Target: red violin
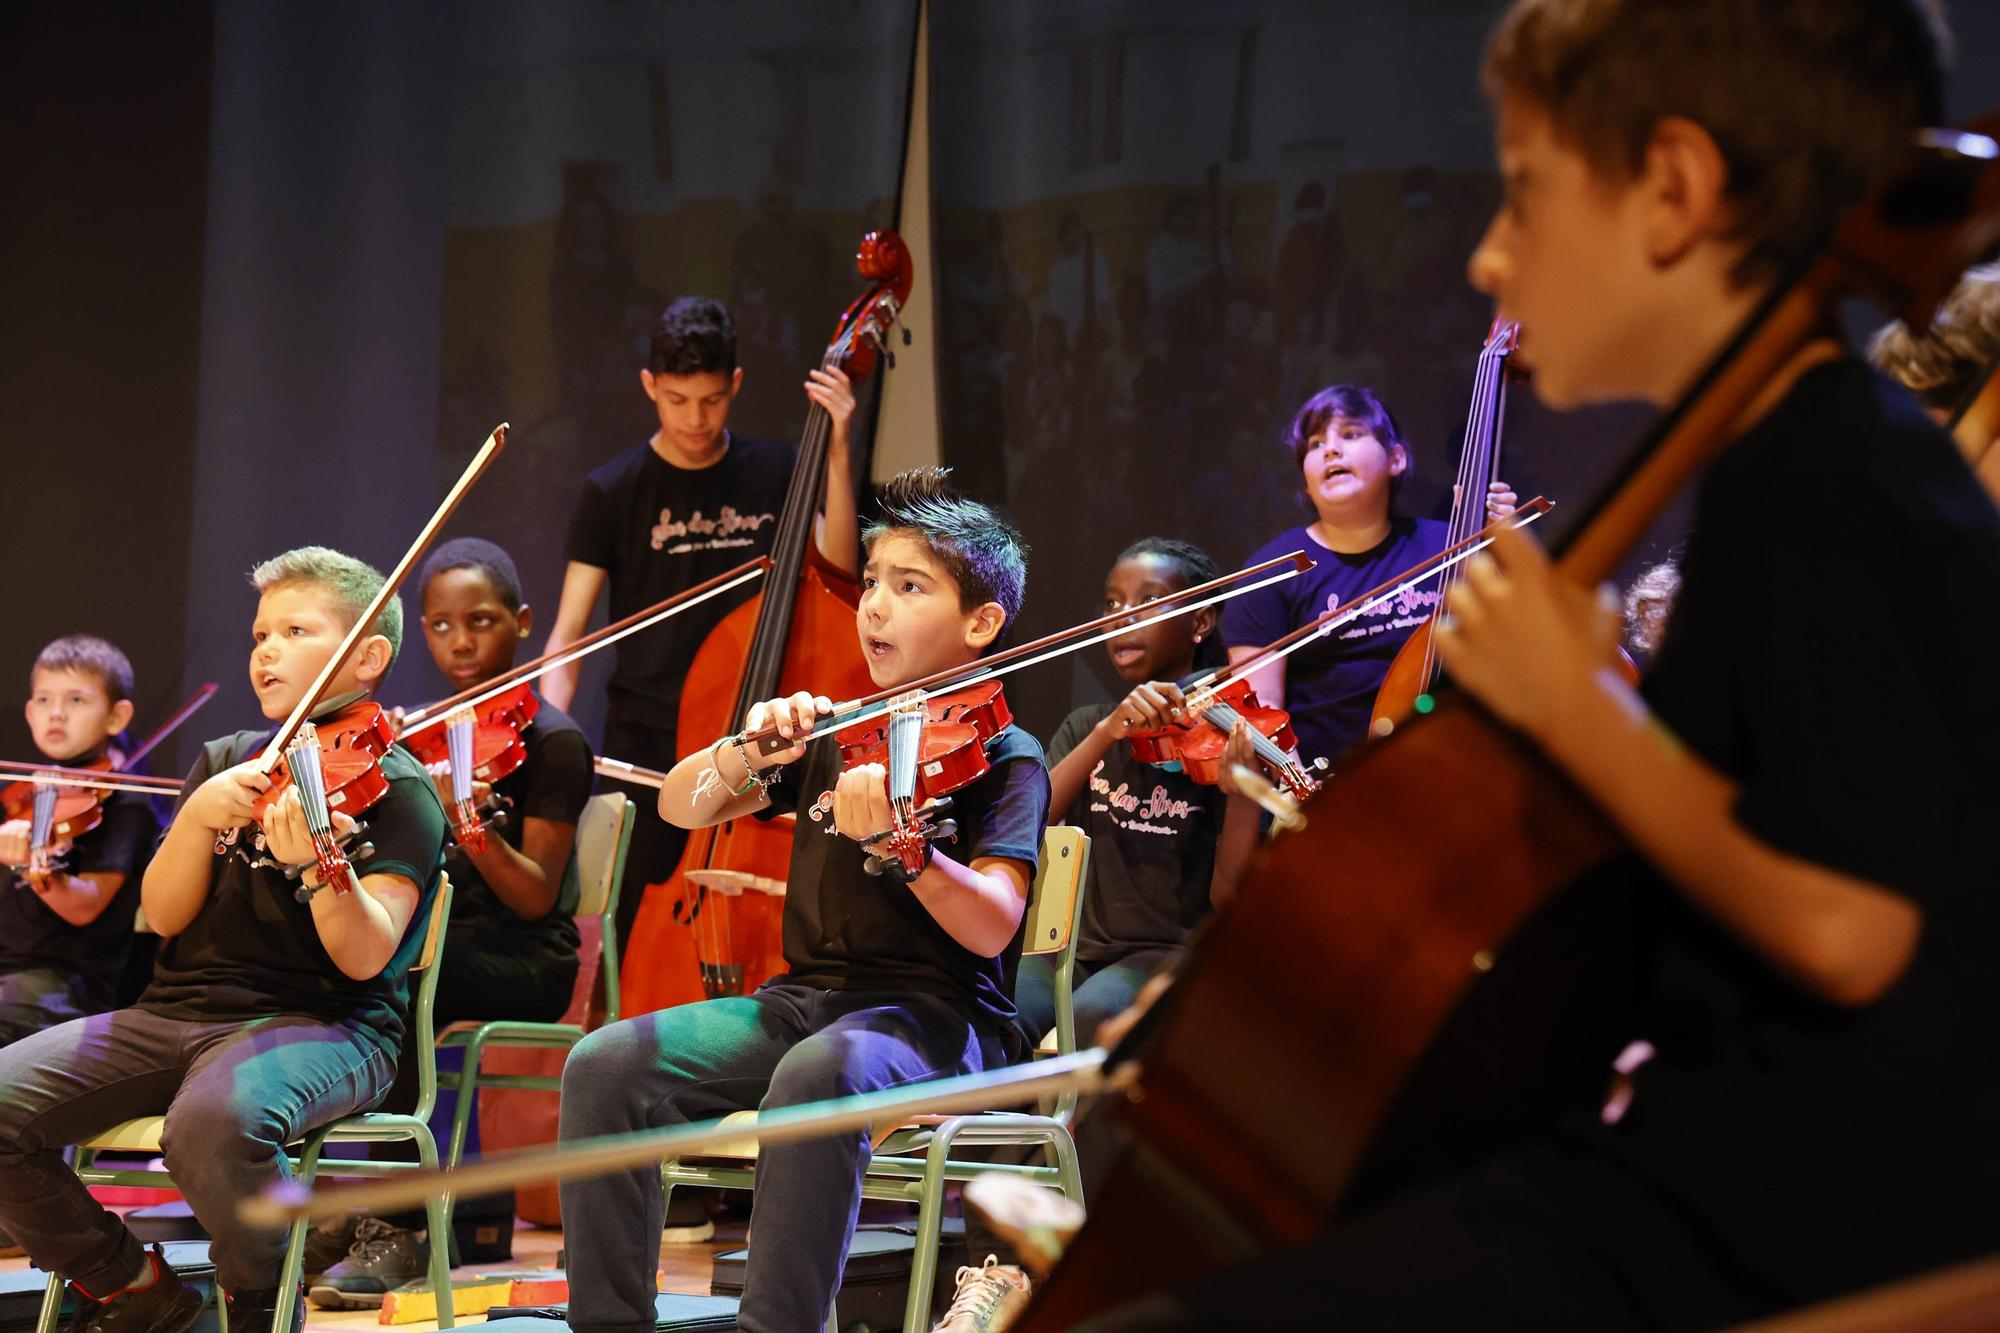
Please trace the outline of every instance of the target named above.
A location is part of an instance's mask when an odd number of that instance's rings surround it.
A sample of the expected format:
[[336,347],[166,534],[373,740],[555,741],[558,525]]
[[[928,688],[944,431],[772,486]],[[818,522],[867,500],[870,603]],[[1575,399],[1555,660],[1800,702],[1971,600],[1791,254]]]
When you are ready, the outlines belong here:
[[452,786],[452,801],[448,811],[454,837],[469,853],[484,851],[488,826],[499,818],[486,815],[474,795],[474,782],[494,784],[516,771],[526,760],[526,747],[520,732],[535,719],[541,705],[528,684],[521,683],[476,705],[454,711],[441,726],[409,733],[403,742],[432,774],[448,773]]
[[[335,811],[357,819],[387,794],[390,783],[379,762],[394,741],[394,731],[386,711],[370,699],[352,704],[319,721],[302,723],[275,763],[266,770],[273,781],[253,802],[253,814],[260,822],[269,808],[293,786],[298,786],[323,885],[344,893],[352,889],[351,868],[332,827],[331,816]],[[302,901],[312,890],[302,887],[297,892]],[[269,759],[268,748],[258,762]]]
[[833,735],[841,750],[843,771],[868,764],[884,764],[894,824],[865,844],[874,849],[865,866],[876,875],[893,859],[912,877],[923,869],[926,844],[935,838],[952,836],[957,830],[953,820],[932,821],[950,805],[949,794],[971,784],[991,770],[985,747],[1014,721],[998,681],[988,680],[933,697],[917,693],[892,703],[888,713],[838,730]]
[[1297,802],[1315,795],[1322,786],[1313,768],[1295,758],[1297,743],[1287,710],[1262,705],[1245,674],[1217,683],[1207,683],[1186,693],[1185,720],[1159,730],[1130,733],[1127,737],[1135,757],[1154,766],[1177,768],[1198,783],[1214,785],[1220,780],[1224,751],[1237,721],[1249,724],[1254,751]]

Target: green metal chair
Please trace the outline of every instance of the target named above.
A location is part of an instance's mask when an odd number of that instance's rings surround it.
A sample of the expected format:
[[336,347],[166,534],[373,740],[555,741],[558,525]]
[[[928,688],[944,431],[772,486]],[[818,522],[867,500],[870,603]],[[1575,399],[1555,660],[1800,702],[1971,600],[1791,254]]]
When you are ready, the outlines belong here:
[[[1076,1098],[1067,1095],[1050,1114],[1028,1114],[1011,1111],[919,1118],[880,1135],[864,1177],[863,1198],[916,1203],[918,1218],[903,1328],[920,1332],[929,1326],[946,1184],[996,1172],[1016,1175],[1057,1189],[1080,1205],[1082,1186],[1070,1126]],[[1065,825],[1045,829],[1040,863],[1029,897],[1023,954],[1054,954],[1058,1049],[1067,1054],[1075,1048],[1071,985],[1089,840],[1081,830]],[[754,1188],[757,1142],[747,1139],[696,1160],[668,1161],[661,1170],[668,1198],[676,1185],[745,1189]],[[1027,1146],[1043,1148],[1049,1164],[1001,1164],[951,1155],[959,1147]],[[757,1112],[745,1110],[726,1117],[723,1123],[753,1127]]]
[[[576,916],[598,918],[602,952],[596,973],[603,978],[607,1024],[619,1020],[619,959],[615,925],[618,898],[633,828],[635,805],[625,794],[613,792],[590,797],[578,819],[575,850],[579,886]],[[483,1057],[488,1049],[570,1049],[586,1034],[580,1023],[539,1023],[502,1020],[453,1024],[438,1037],[438,1047],[464,1049],[461,1070],[439,1072],[439,1087],[457,1093],[446,1161],[454,1167],[462,1160],[478,1087],[560,1091],[560,1075],[494,1074],[481,1072]],[[589,969],[580,969],[576,993],[587,1004],[594,978]],[[580,1012],[573,998],[571,1012]]]
[[[448,878],[442,874],[426,928],[424,947],[411,971],[419,978],[413,1005],[415,1031],[412,1048],[419,1063],[419,1103],[410,1114],[365,1113],[338,1120],[307,1133],[293,1148],[291,1162],[298,1181],[309,1186],[318,1175],[350,1176],[383,1175],[438,1167],[437,1146],[428,1124],[436,1089],[432,1014],[452,890]],[[103,1168],[95,1164],[98,1154],[108,1151],[159,1154],[165,1117],[151,1115],[124,1122],[77,1146],[75,1171],[86,1184],[172,1186],[172,1178],[166,1171]],[[291,1225],[272,1326],[288,1329],[299,1294],[307,1223],[303,1218]],[[414,1141],[420,1154],[417,1162],[321,1159],[327,1143]],[[65,1284],[58,1274],[50,1274],[37,1325],[37,1333],[54,1333],[60,1314]],[[449,1243],[431,1245],[430,1280],[438,1292],[450,1290]],[[434,1197],[426,1206],[427,1227],[433,1239],[450,1235],[445,1201]],[[448,1297],[439,1302],[439,1327],[454,1326]],[[217,1304],[226,1331],[227,1314],[218,1298]]]

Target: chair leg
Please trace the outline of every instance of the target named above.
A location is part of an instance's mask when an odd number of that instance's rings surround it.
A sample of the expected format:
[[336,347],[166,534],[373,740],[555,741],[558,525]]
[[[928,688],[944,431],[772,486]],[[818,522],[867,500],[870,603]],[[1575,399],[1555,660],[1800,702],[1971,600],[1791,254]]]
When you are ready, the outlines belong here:
[[[426,1222],[430,1244],[429,1276],[437,1299],[439,1329],[451,1328],[456,1325],[450,1266],[451,1233],[450,1224],[451,1202],[449,1196],[433,1195],[425,1202]],[[439,1161],[434,1136],[426,1129],[414,1135],[422,1167],[434,1170]]]
[[470,1120],[475,1104],[479,1069],[483,1055],[483,1042],[473,1041],[464,1048],[462,1064],[453,1089],[455,1100],[451,1133],[445,1165],[455,1167],[462,1159],[469,1133]]
[[904,1320],[905,1330],[925,1330],[929,1329],[941,1231],[945,1173],[959,1121],[949,1120],[937,1126],[926,1154]]
[[36,1326],[36,1333],[55,1333],[58,1323],[66,1284],[59,1274],[50,1272]]
[[1073,1202],[1081,1206],[1084,1202],[1078,1155],[1074,1138],[1065,1128],[1051,1134],[1048,1149],[1058,1173],[1058,1189]]

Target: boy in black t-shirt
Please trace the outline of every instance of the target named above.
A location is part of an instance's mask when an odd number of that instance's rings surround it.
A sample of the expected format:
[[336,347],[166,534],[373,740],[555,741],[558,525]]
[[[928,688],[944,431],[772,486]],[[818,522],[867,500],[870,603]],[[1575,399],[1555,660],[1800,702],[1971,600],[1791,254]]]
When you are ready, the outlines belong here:
[[[1011,725],[987,745],[990,772],[952,795],[956,836],[931,845],[927,865],[913,878],[867,875],[861,843],[891,827],[882,766],[840,770],[840,750],[830,737],[767,755],[721,741],[677,764],[658,799],[662,815],[685,824],[710,824],[765,811],[798,813],[782,929],[789,970],[752,994],[669,1008],[599,1030],[575,1047],[564,1073],[562,1136],[564,1141],[706,1118],[746,1107],[791,1105],[1002,1065],[1022,1052],[1010,994],[1050,791],[1039,744]],[[908,472],[889,485],[882,519],[871,526],[856,630],[873,679],[884,688],[974,661],[992,647],[1019,610],[1026,571],[1019,535],[993,511],[943,490],[941,471]],[[751,1257],[738,1325],[751,1333],[819,1328],[834,1297],[856,1215],[869,1140],[854,1135],[764,1148],[758,1163]],[[562,1190],[575,1329],[651,1329],[663,1199],[656,1168],[565,1185]],[[744,727],[777,726],[788,738],[809,728],[832,704],[805,693],[753,706]]]
[[[525,755],[518,768],[491,784],[474,782],[475,804],[500,814],[477,852],[455,841],[445,864],[453,886],[453,902],[435,1000],[435,1021],[440,1028],[462,1020],[558,1021],[569,1006],[578,968],[579,934],[573,918],[578,891],[574,846],[577,824],[592,786],[593,757],[586,737],[559,708],[540,701],[535,718],[519,731]],[[418,578],[423,632],[434,661],[456,691],[471,689],[509,669],[533,625],[513,560],[498,544],[469,536],[444,543],[428,557]],[[314,1303],[330,1308],[376,1308],[387,1291],[426,1274],[430,1254],[420,1212],[316,1229],[308,1251],[307,1274],[325,1273],[310,1289]],[[418,1098],[415,1060],[406,1055],[383,1109],[407,1112]],[[458,1203],[459,1216],[491,1216],[512,1230],[512,1193],[508,1193]],[[432,775],[447,809],[453,800],[451,774]],[[407,1144],[379,1145],[378,1156],[390,1157]],[[352,1243],[345,1256],[333,1263],[341,1247],[336,1237]]]
[[[31,820],[0,823],[0,1047],[50,1025],[114,1007],[117,988],[133,952],[140,877],[158,831],[158,819],[147,796],[120,791],[102,802],[100,823],[68,845],[48,848],[60,858],[52,870],[33,869]],[[42,650],[32,670],[26,714],[35,746],[52,763],[80,768],[104,758],[123,762],[115,743],[132,718],[133,672],[126,655],[102,638],[78,634],[53,641]]]
[[[793,471],[794,449],[786,443],[738,438],[726,430],[730,407],[743,385],[734,326],[726,306],[710,298],[682,297],[663,312],[639,381],[658,413],[659,430],[590,473],[571,517],[563,591],[545,651],[555,653],[583,634],[607,586],[610,618],[615,621],[770,551]],[[750,593],[717,598],[620,643],[609,689],[603,753],[631,763],[665,770],[682,756],[676,746],[681,682],[708,632]],[[831,418],[817,549],[824,560],[851,577],[857,566],[858,532],[850,469],[850,427],[856,399],[844,371],[811,369],[804,391]],[[642,818],[635,824],[618,914],[619,938],[627,939],[646,885],[666,881],[678,863],[688,833],[662,820]],[[564,710],[572,705],[579,669],[574,663],[545,677],[544,696]]]
[[[2000,1250],[2000,1046],[1991,951],[2000,930],[1990,830],[2000,706],[1979,683],[2000,656],[2000,519],[1958,452],[1912,400],[1844,352],[1830,320],[1762,389],[1699,484],[1679,595],[1642,690],[1616,669],[1616,607],[1564,579],[1526,535],[1503,531],[1449,598],[1437,647],[1452,679],[1544,752],[1615,824],[1636,853],[1623,867],[1637,893],[1643,1003],[1631,1035],[1653,1049],[1613,1108],[1581,1107],[1542,1141],[1345,1222],[1307,1246],[1201,1282],[1107,1327],[1716,1328]],[[1498,110],[1503,202],[1469,264],[1473,281],[1523,326],[1537,394],[1558,409],[1626,397],[1672,403],[1779,281],[1907,157],[1915,130],[1941,116],[1941,35],[1925,6],[1882,0],[1520,0],[1500,23],[1485,62]],[[1838,539],[1825,530],[1827,514],[1856,515]]]
[[[1220,665],[1215,612],[1211,607],[1121,635],[1105,643],[1115,672],[1134,687],[1116,704],[1085,705],[1068,716],[1048,745],[1053,809],[1092,838],[1076,958],[1074,1017],[1078,1039],[1088,1043],[1101,1022],[1129,1006],[1148,977],[1180,959],[1188,933],[1208,912],[1219,874],[1216,843],[1227,798],[1176,769],[1155,767],[1138,760],[1124,739],[1134,731],[1159,731],[1183,719],[1184,686],[1201,670]],[[1105,583],[1103,613],[1135,612],[1153,601],[1217,577],[1219,571],[1207,553],[1183,541],[1146,537],[1121,553]],[[1037,954],[1022,959],[1014,993],[1023,1037],[1036,1046],[1054,1023],[1053,964]]]
[[[208,742],[188,777],[172,823],[145,874],[142,895],[148,922],[164,939],[152,983],[133,1007],[60,1024],[0,1052],[0,1220],[40,1267],[71,1279],[90,1330],[176,1333],[195,1322],[202,1299],[93,1200],[61,1157],[61,1149],[131,1117],[165,1113],[163,1151],[176,1183],[210,1233],[218,1283],[228,1292],[233,1333],[271,1328],[285,1233],[244,1226],[234,1205],[284,1173],[283,1147],[313,1127],[372,1106],[390,1085],[410,1010],[408,972],[420,950],[442,860],[445,818],[434,788],[414,758],[395,747],[380,762],[390,790],[365,813],[371,855],[356,862],[353,892],[317,892],[302,904],[285,869],[300,866],[307,886],[319,879],[297,792],[289,789],[256,821],[252,802],[271,782],[252,765],[270,733],[242,732]],[[383,582],[369,565],[326,548],[304,547],[267,561],[251,574],[260,598],[251,631],[250,680],[266,718],[286,718]],[[393,598],[333,677],[325,717],[337,717],[376,688],[394,660],[402,631],[401,603]],[[336,810],[334,825],[347,832],[354,822]]]

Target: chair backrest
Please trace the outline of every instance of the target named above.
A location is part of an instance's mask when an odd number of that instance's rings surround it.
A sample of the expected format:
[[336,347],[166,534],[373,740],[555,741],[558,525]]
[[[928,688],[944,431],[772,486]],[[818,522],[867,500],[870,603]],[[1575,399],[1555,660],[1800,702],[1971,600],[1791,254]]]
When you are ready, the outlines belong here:
[[440,870],[438,887],[427,924],[424,944],[411,971],[417,982],[411,1005],[412,1040],[406,1044],[406,1056],[419,1062],[419,1105],[410,1113],[421,1119],[429,1119],[434,1105],[436,1089],[435,1036],[433,1017],[435,997],[447,932],[452,889],[448,874]]
[[1040,862],[1030,892],[1026,913],[1028,926],[1022,948],[1023,955],[1060,954],[1073,948],[1080,912],[1090,839],[1081,829],[1065,825],[1047,826],[1043,835]]
[[[571,1011],[580,1023],[599,973],[603,979],[606,1024],[619,1020],[620,962],[615,924],[618,902],[636,815],[635,803],[621,792],[609,792],[590,797],[579,817],[576,838],[576,859],[579,882],[578,918],[598,918],[596,967],[590,966],[590,937],[586,931]],[[583,1010],[577,1008],[576,997],[583,998]]]

